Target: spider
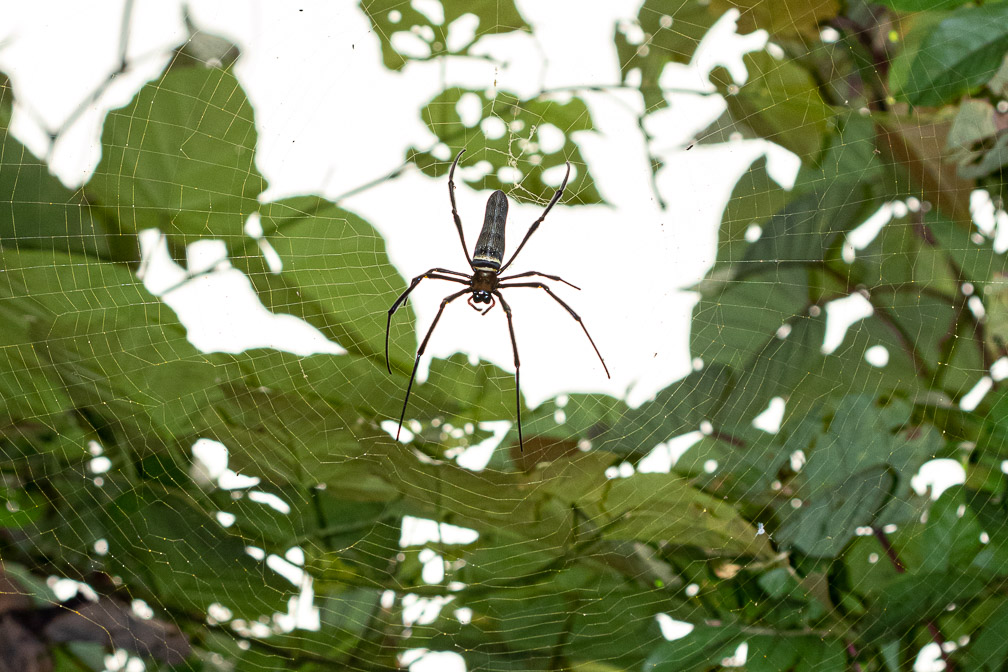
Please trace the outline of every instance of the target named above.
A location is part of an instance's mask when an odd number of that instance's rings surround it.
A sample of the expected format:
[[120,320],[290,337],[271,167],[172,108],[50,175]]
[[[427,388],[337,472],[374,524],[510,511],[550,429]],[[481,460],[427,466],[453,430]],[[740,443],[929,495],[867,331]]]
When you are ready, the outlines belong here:
[[[525,277],[538,276],[563,283],[575,289],[579,288],[557,276],[533,271],[502,277],[502,273],[509,267],[552,208],[562,196],[570,174],[570,162],[566,164],[567,170],[564,180],[540,216],[531,226],[515,251],[503,266],[505,227],[508,205],[507,196],[499,190],[493,192],[487,202],[484,223],[471,257],[465,242],[461,220],[456,208],[453,175],[465,148],[456,155],[449,173],[448,185],[453,217],[463,250],[472,272],[468,274],[441,268],[433,268],[415,278],[389,309],[386,339],[386,362],[390,375],[389,350],[389,334],[392,316],[423,279],[430,278],[463,284],[464,288],[444,298],[432,323],[418,349],[405,397],[396,436],[398,440],[420,359],[446,306],[464,295],[469,294],[467,302],[473,309],[485,316],[499,301],[507,319],[513,349],[515,370],[517,420],[520,448],[523,452],[519,371],[520,363],[513,325],[512,310],[499,290],[513,288],[537,288],[543,290],[564,308],[581,327],[599,358],[608,377],[611,377],[603,359],[581,318],[572,308],[555,294],[549,286],[541,282],[507,282]],[[485,309],[476,304],[489,304]]]

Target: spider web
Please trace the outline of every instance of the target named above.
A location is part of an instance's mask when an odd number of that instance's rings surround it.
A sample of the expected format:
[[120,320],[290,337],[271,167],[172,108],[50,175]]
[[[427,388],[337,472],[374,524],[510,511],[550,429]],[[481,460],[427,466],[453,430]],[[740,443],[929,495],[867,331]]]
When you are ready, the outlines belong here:
[[[70,32],[47,34],[42,17],[26,13],[1,40],[3,146],[0,164],[0,479],[0,642],[17,669],[595,669],[997,669],[1003,664],[1005,541],[1003,508],[1004,251],[1008,246],[1000,187],[1006,90],[998,5],[942,10],[988,12],[970,60],[944,67],[964,39],[945,14],[819,3],[667,3],[573,11],[489,3],[362,1],[359,6],[240,8],[123,6],[120,14],[77,14]],[[399,442],[393,440],[417,347],[454,284],[424,280],[392,320],[390,369],[383,360],[387,309],[412,279],[433,267],[467,270],[446,194],[449,162],[464,147],[455,196],[471,252],[491,189],[509,195],[509,254],[572,167],[568,190],[508,272],[543,271],[577,284],[547,283],[582,316],[613,375],[608,380],[578,324],[541,290],[508,290],[521,362],[524,451],[517,446],[512,347],[502,310],[480,316],[458,301],[445,310],[418,370]],[[93,63],[56,60],[60,41],[103,53]],[[893,99],[875,100],[876,76]]]

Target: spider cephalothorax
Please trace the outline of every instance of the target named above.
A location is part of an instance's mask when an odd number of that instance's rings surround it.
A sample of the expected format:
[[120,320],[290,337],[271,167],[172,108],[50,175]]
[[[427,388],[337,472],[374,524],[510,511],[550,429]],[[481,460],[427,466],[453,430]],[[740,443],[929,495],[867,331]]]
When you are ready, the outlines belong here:
[[[464,284],[465,288],[444,298],[436,315],[418,350],[404,401],[397,438],[401,429],[409,396],[421,356],[447,304],[468,293],[468,305],[485,315],[494,307],[498,299],[507,317],[514,355],[519,443],[523,450],[519,373],[520,365],[513,325],[512,311],[499,290],[510,288],[539,288],[545,291],[564,308],[579,323],[600,360],[608,377],[609,373],[604,361],[580,317],[545,284],[538,282],[504,283],[518,278],[539,276],[567,284],[575,289],[579,288],[557,276],[531,271],[505,277],[501,277],[562,195],[570,174],[569,162],[564,180],[541,215],[532,225],[508,261],[502,265],[505,240],[505,228],[508,206],[507,196],[500,190],[494,191],[488,199],[483,225],[471,258],[466,245],[455,201],[453,175],[463,150],[455,158],[449,173],[449,191],[453,217],[472,275],[441,268],[433,268],[412,280],[409,286],[397,299],[389,310],[386,339],[386,357],[389,374],[391,370],[388,360],[389,334],[392,316],[405,301],[410,292],[425,278],[437,279]],[[489,304],[485,309],[475,304]]]

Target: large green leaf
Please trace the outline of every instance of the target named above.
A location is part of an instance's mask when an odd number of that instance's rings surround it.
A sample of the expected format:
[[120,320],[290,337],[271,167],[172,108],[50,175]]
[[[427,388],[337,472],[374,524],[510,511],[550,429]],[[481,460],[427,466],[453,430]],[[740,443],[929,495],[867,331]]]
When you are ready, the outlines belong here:
[[921,106],[935,106],[956,101],[960,97],[990,80],[998,70],[1008,46],[1008,5],[1001,3],[988,3],[978,7],[959,7],[935,27],[921,26],[929,32],[923,40],[898,95],[911,104]]
[[133,232],[155,227],[168,235],[170,244],[177,247],[202,237],[231,238],[242,236],[246,219],[258,209],[257,198],[267,185],[256,167],[254,157],[257,136],[253,111],[238,80],[228,69],[185,67],[171,68],[156,81],[145,85],[130,104],[108,114],[102,134],[102,158],[84,192],[118,220],[122,228]]
[[[473,1],[447,0],[422,6],[391,0],[361,0],[360,7],[371,22],[375,34],[379,39],[385,68],[400,70],[411,61],[421,61],[443,56],[465,56],[482,36],[530,30],[512,0],[477,0]],[[462,16],[474,16],[478,21],[472,39],[464,44],[450,43],[449,37],[456,21]],[[412,42],[412,53],[406,53],[398,48],[395,42],[397,34]]]
[[[467,179],[457,172],[455,179],[478,189],[503,189],[514,201],[544,204],[550,200],[563,179],[565,162],[571,162],[573,172],[562,197],[565,203],[594,204],[604,202],[588,170],[585,160],[572,136],[576,132],[594,130],[591,115],[584,101],[576,97],[564,102],[547,98],[520,99],[512,93],[499,91],[492,95],[456,87],[444,90],[422,109],[421,117],[431,132],[450,148],[469,148],[460,163],[461,167],[489,161],[489,170],[479,179]],[[447,175],[451,163],[440,160],[431,153],[412,148],[407,158],[428,176],[439,177]],[[460,113],[460,104],[470,102],[479,107],[479,119],[471,123],[464,121]],[[545,134],[549,132],[562,134],[563,144],[552,148],[555,139]],[[464,219],[477,219],[480,213],[460,213]],[[548,184],[543,175],[548,169],[553,173]]]
[[[383,239],[367,221],[320,197],[302,196],[282,200],[262,206],[262,224],[265,238],[279,257],[282,267],[279,271],[271,268],[253,240],[245,237],[231,247],[232,263],[247,274],[264,305],[275,312],[289,313],[306,320],[351,353],[366,357],[376,364],[383,365],[388,310],[406,286],[404,281],[388,260]],[[410,306],[403,306],[393,318],[390,356],[395,367],[406,371],[411,365],[417,349]]]
[[0,250],[0,265],[5,269],[0,286],[0,308],[8,317],[0,331],[10,347],[3,349],[9,363],[0,377],[11,396],[4,395],[10,413],[24,413],[27,418],[41,417],[67,406],[65,394],[79,407],[93,407],[110,422],[153,421],[163,438],[177,438],[195,431],[191,420],[208,401],[217,375],[208,357],[199,353],[186,339],[185,331],[173,313],[148,293],[127,268],[60,252]]

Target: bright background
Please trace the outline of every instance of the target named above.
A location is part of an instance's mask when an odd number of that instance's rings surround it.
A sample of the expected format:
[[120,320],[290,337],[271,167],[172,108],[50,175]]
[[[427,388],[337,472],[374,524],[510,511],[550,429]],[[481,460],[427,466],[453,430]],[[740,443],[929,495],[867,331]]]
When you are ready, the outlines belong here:
[[[271,185],[262,200],[316,192],[363,216],[384,235],[392,262],[407,280],[435,266],[467,270],[451,218],[446,179],[432,180],[409,165],[396,179],[379,179],[402,167],[406,150],[436,140],[419,118],[420,108],[446,86],[508,90],[524,98],[545,90],[617,85],[621,80],[611,34],[636,16],[639,2],[518,2],[534,33],[484,37],[475,50],[498,62],[464,57],[412,63],[398,74],[382,67],[378,38],[355,2],[193,2],[188,5],[195,25],[239,44],[242,54],[234,69],[254,107],[259,135],[256,163]],[[689,372],[688,327],[694,296],[684,289],[700,279],[714,258],[717,225],[734,181],[755,157],[769,150],[774,177],[789,185],[798,164],[792,154],[762,141],[740,141],[727,146],[683,148],[724,109],[719,97],[684,93],[672,96],[670,108],[647,119],[652,153],[666,162],[655,183],[668,208],[663,211],[654,197],[644,141],[636,119],[645,111],[637,93],[615,87],[607,92],[580,92],[590,109],[597,132],[574,135],[608,206],[555,207],[512,268],[557,274],[583,288],[581,293],[560,285],[558,292],[584,319],[613,375],[609,381],[576,323],[542,291],[513,290],[506,296],[514,309],[524,394],[530,407],[563,392],[602,391],[638,404]],[[181,2],[136,2],[130,22],[129,70],[50,147],[46,130],[58,128],[116,67],[123,6],[56,2],[4,3],[5,28],[0,33],[0,67],[10,75],[18,101],[12,131],[40,156],[50,152],[54,171],[72,188],[84,183],[100,158],[100,127],[106,111],[126,104],[143,83],[158,75],[172,47],[186,38]],[[231,270],[200,279],[164,296],[190,330],[190,340],[203,349],[237,351],[257,345],[304,352],[335,349],[312,328],[292,318],[267,314],[240,273]],[[446,310],[424,359],[462,351],[512,370],[513,360],[504,314],[497,308],[484,318],[459,302]],[[663,87],[707,93],[706,72],[720,62],[744,78],[739,53],[763,44],[766,35],[736,36],[731,15],[720,22],[697,54],[694,67],[668,66]],[[411,296],[421,338],[451,284],[427,280]],[[471,246],[477,237],[488,193],[473,191],[456,179],[458,206]],[[155,294],[183,279],[183,271],[161,254],[153,257],[145,281]],[[510,203],[508,242],[512,250],[542,207]],[[202,242],[190,248],[191,266],[211,265],[223,256],[223,246]],[[451,29],[465,41],[477,24],[462,17]],[[421,0],[412,5],[436,17],[440,4]],[[450,160],[458,148],[441,147],[441,159]],[[376,180],[377,184],[345,199],[341,196]]]

